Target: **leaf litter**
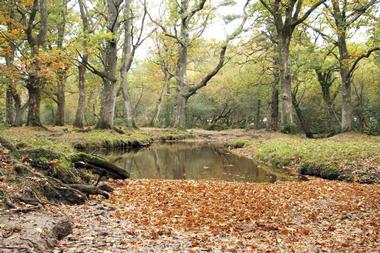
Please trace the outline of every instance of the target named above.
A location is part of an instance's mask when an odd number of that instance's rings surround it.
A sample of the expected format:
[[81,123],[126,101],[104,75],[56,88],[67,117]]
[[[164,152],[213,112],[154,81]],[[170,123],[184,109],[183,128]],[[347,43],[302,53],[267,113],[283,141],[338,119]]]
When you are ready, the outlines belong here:
[[74,233],[60,243],[54,252],[380,252],[380,185],[366,185],[320,180],[305,182],[284,182],[272,184],[267,183],[259,184],[218,181],[135,180],[110,181],[115,190],[110,199],[105,200],[100,197],[93,198],[86,206],[66,206],[52,207],[55,211],[67,214],[74,223]]

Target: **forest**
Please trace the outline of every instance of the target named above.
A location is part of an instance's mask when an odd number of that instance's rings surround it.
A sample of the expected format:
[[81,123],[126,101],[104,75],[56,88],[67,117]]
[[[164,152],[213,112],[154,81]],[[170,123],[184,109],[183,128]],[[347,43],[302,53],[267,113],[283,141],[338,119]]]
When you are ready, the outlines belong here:
[[225,252],[375,252],[380,250],[380,53],[380,0],[45,0],[0,0],[0,252],[7,252]]

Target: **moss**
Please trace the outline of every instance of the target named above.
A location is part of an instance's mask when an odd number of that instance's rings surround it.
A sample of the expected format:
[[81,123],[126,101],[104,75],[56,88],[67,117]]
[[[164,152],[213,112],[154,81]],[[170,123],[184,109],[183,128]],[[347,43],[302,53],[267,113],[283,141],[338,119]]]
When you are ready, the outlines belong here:
[[242,148],[250,145],[250,141],[246,140],[242,140],[238,139],[239,140],[232,140],[225,143],[224,146],[230,148]]
[[42,148],[37,148],[39,149],[23,150],[22,153],[25,157],[26,156],[30,165],[37,168],[42,169],[43,173],[49,176],[51,176],[59,179],[63,182],[68,183],[74,183],[80,181],[80,177],[78,173],[74,168],[69,160],[64,154]]
[[306,164],[302,164],[299,166],[299,170],[300,174],[320,177],[326,179],[334,180],[338,179],[342,172],[341,170],[333,166],[329,165],[324,165]]

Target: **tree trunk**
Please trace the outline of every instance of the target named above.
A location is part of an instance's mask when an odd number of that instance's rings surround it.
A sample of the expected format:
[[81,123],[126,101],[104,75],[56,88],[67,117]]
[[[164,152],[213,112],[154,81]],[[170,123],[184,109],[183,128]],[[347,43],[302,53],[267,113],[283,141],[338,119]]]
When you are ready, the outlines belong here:
[[[43,77],[39,76],[39,71],[41,68],[41,61],[38,56],[40,48],[42,48],[45,43],[47,32],[48,15],[47,8],[47,0],[35,0],[31,9],[31,13],[28,21],[28,25],[25,31],[26,33],[28,42],[31,49],[31,59],[33,59],[30,69],[33,71],[29,73],[29,77],[26,85],[29,93],[27,125],[32,126],[41,126],[40,115],[41,89],[43,85]],[[38,11],[40,12],[39,31],[36,37],[33,33],[35,26],[34,22]]]
[[103,88],[101,105],[101,109],[99,117],[96,128],[103,129],[112,129],[113,125],[116,94],[115,86],[116,82],[104,78],[103,81]]
[[[85,116],[86,100],[85,79],[86,68],[84,64],[85,64],[87,63],[83,63],[83,64],[79,65],[78,69],[79,75],[78,73],[79,77],[78,85],[79,91],[78,104],[74,123],[74,127],[83,128],[84,128],[85,124]],[[84,61],[87,62],[88,57],[86,53],[83,57],[82,63]]]
[[[176,68],[176,88],[177,90],[175,107],[174,126],[175,128],[184,129],[186,128],[186,110],[188,98],[186,95],[187,87],[187,73],[188,57],[189,35],[189,20],[181,15],[181,19],[180,36],[179,38],[181,42],[179,46],[179,56]],[[188,1],[181,1],[181,8],[184,14],[188,13],[189,5]]]
[[[67,67],[63,65],[63,68],[59,69],[58,69],[57,73],[58,77],[57,88],[57,111],[56,115],[55,124],[59,126],[63,126],[65,123],[65,92],[64,94],[65,88],[67,71]],[[58,25],[58,31],[57,48],[63,51],[63,47],[65,32],[66,25],[67,7],[67,1],[69,0],[62,0],[62,3],[60,17],[60,22]]]
[[343,82],[342,89],[342,99],[343,103],[342,110],[342,132],[344,132],[351,131],[352,127],[352,114],[351,95],[351,87],[350,82],[348,79],[344,78],[345,74],[341,74]]
[[123,104],[124,108],[124,117],[129,128],[134,128],[135,126],[133,114],[132,104],[129,92],[129,87],[127,77],[130,68],[133,60],[132,49],[132,22],[130,12],[130,0],[126,0],[126,4],[124,12],[124,20],[125,18],[124,27],[124,39],[122,57],[122,65],[120,69],[120,85],[121,85],[124,102]]
[[333,13],[334,18],[337,31],[337,44],[339,51],[339,61],[340,73],[342,84],[342,119],[341,128],[342,132],[347,132],[352,130],[352,116],[351,93],[350,67],[348,61],[350,57],[348,51],[346,41],[347,21],[345,5],[341,11],[338,1],[332,1]]
[[[279,104],[279,92],[278,87],[280,80],[280,73],[279,68],[280,66],[279,57],[275,55],[273,58],[273,68],[272,77],[271,96],[271,100],[269,104],[268,116],[266,128],[269,131],[276,131],[278,130],[278,126]],[[277,52],[276,50],[275,53]]]
[[133,128],[135,127],[135,123],[134,123],[132,106],[131,99],[129,93],[129,89],[127,83],[129,82],[125,82],[122,90],[123,94],[124,104],[124,118],[126,119],[127,125],[129,128]]
[[[85,124],[86,99],[85,78],[86,71],[86,67],[88,60],[88,42],[86,37],[82,43],[83,48],[84,52],[81,60],[81,64],[78,67],[78,87],[79,91],[78,104],[74,123],[74,127],[84,128]],[[89,22],[85,5],[84,6],[83,0],[78,1],[79,4],[84,34],[89,34]]]
[[15,120],[15,109],[13,97],[10,88],[8,88],[6,92],[6,124],[10,126],[14,126]]
[[300,123],[303,130],[307,138],[313,138],[313,134],[310,129],[309,123],[307,121],[304,117],[303,113],[296,98],[294,94],[292,94],[292,98],[293,104],[295,111]]
[[180,94],[177,94],[175,106],[175,110],[174,127],[180,129],[186,129],[186,110],[188,98]]
[[170,75],[165,71],[164,72],[164,82],[163,87],[156,105],[155,111],[150,124],[152,126],[156,126],[159,120],[159,117],[161,113],[162,105],[168,93],[170,79]]
[[22,113],[23,111],[21,103],[21,98],[19,94],[18,94],[16,90],[12,90],[14,91],[12,93],[14,102],[15,110],[15,117],[14,126],[16,126],[17,127],[22,125]]
[[340,73],[342,84],[342,100],[343,104],[342,109],[342,123],[341,127],[342,132],[352,131],[352,115],[351,92],[351,82],[350,78],[349,67],[347,64],[348,57],[348,53],[345,36],[345,32],[338,34],[338,44],[340,55]]
[[277,131],[278,129],[278,119],[279,107],[278,109],[279,101],[279,92],[276,84],[275,83],[272,87],[271,101],[269,105],[268,119],[267,124],[267,130],[272,131]]
[[57,91],[57,110],[55,124],[59,126],[63,126],[65,123],[65,95],[64,91],[65,87],[65,79],[67,79],[63,76],[59,76]]
[[41,80],[35,76],[31,75],[28,80],[27,87],[29,96],[28,107],[27,125],[30,126],[40,126],[42,125],[40,119],[40,111],[41,93],[40,95]]
[[[317,78],[321,88],[322,95],[323,101],[328,111],[332,123],[336,122],[340,125],[341,124],[336,112],[334,102],[336,96],[335,94],[332,98],[331,93],[331,87],[333,84],[335,80],[332,70],[329,70],[323,71],[319,69],[316,69]],[[335,127],[332,128],[335,129]]]
[[282,117],[281,119],[282,123],[282,127],[287,126],[293,123],[292,110],[292,106],[291,83],[291,71],[289,57],[289,50],[290,38],[286,37],[282,37],[280,40],[279,47],[280,53],[279,51],[280,61],[280,80],[282,91]]
[[256,129],[260,129],[261,125],[261,101],[259,98],[257,101],[256,111],[255,122],[255,127]]
[[112,33],[112,39],[107,40],[105,44],[106,44],[103,54],[104,58],[104,68],[105,76],[103,76],[103,88],[101,104],[101,109],[98,121],[96,127],[102,129],[113,128],[116,96],[116,92],[115,87],[117,80],[116,76],[117,58],[118,60],[117,51],[117,32],[120,24],[119,19],[119,9],[122,1],[111,0],[107,0],[107,9],[108,13],[107,15],[108,19],[106,24],[108,31]]

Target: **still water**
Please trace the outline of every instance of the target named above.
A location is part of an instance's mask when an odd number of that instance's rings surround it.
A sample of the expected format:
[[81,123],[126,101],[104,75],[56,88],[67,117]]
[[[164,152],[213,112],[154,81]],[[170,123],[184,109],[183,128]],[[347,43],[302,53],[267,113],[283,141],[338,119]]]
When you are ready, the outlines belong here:
[[119,166],[124,168],[130,172],[131,178],[136,179],[184,179],[201,180],[199,179],[255,182],[273,182],[279,180],[289,180],[289,177],[285,171],[255,164],[252,160],[231,153],[223,147],[209,144],[189,143],[175,143],[173,144],[156,144],[146,149],[126,152],[115,151],[101,154],[110,161]]

